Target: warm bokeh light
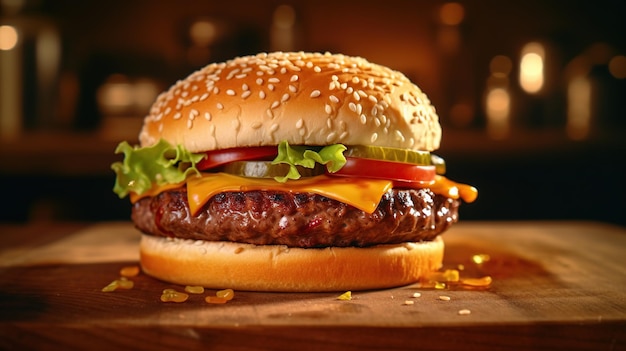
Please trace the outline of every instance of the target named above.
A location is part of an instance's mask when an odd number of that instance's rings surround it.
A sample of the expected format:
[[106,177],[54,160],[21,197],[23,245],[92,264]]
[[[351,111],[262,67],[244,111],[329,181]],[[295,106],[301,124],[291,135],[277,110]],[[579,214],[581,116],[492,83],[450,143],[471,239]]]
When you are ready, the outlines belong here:
[[280,5],[273,11],[272,26],[270,36],[270,45],[272,51],[290,51],[294,49],[295,45],[295,28],[297,16],[294,7],[290,5]]
[[107,78],[106,82],[97,90],[97,100],[101,110],[104,115],[111,115],[120,114],[128,111],[131,107],[133,103],[133,89],[129,79],[127,76],[119,74],[114,74]]
[[273,25],[280,28],[288,29],[292,28],[295,24],[296,19],[296,15],[295,11],[293,7],[289,5],[279,5],[275,10],[273,14]]
[[503,88],[493,88],[487,93],[486,100],[487,128],[488,134],[495,139],[502,139],[508,135],[510,126],[509,127],[510,106],[511,102],[509,92]]
[[16,29],[12,26],[6,25],[2,25],[0,28],[0,50],[8,51],[13,49],[17,45],[19,37]]
[[509,57],[502,55],[498,55],[493,57],[489,64],[491,74],[495,76],[508,76],[512,69],[512,65],[513,65],[512,61]]
[[210,46],[214,41],[217,35],[217,28],[213,21],[206,19],[196,21],[189,27],[189,36],[192,41],[194,45],[203,47]]
[[520,65],[519,78],[522,89],[529,93],[536,93],[540,91],[544,83],[544,58],[545,54],[543,46],[538,43],[530,43],[523,47]]
[[591,83],[587,77],[581,75],[573,78],[569,81],[567,89],[567,119],[566,132],[571,139],[578,140],[586,138],[589,134],[591,122]]
[[450,2],[442,5],[439,12],[440,22],[445,25],[455,26],[460,24],[463,20],[465,15],[464,7],[460,3],[454,2]]
[[156,98],[161,88],[157,82],[150,78],[140,78],[134,79],[122,74],[112,74],[100,88],[97,93],[97,98],[98,104],[102,112],[105,116],[142,114],[146,113]]
[[626,56],[618,55],[610,59],[608,65],[609,71],[614,78],[621,79],[626,79]]

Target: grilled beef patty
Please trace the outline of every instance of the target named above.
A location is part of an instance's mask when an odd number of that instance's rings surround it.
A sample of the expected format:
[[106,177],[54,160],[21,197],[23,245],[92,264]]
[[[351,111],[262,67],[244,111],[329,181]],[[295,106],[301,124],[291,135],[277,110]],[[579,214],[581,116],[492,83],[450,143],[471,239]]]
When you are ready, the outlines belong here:
[[459,201],[435,194],[430,189],[392,189],[384,195],[375,211],[369,214],[350,205],[312,193],[296,193],[272,191],[226,192],[213,196],[195,216],[190,213],[186,192],[183,188],[164,192],[156,196],[142,199],[133,205],[132,218],[139,230],[150,235],[212,241],[228,241],[264,245],[274,244],[295,247],[312,248],[333,246],[342,247],[354,246],[359,247],[406,242],[430,241],[457,220]]

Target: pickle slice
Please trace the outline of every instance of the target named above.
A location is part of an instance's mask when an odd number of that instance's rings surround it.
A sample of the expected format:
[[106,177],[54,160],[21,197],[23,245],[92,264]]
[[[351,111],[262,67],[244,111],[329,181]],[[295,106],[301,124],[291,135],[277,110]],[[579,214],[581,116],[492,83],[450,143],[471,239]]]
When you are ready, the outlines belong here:
[[420,165],[434,165],[436,169],[437,174],[445,174],[446,169],[444,159],[427,151],[420,151],[388,147],[360,145],[349,146],[344,153],[345,156],[350,157],[356,157],[396,162],[408,163]]
[[446,165],[445,160],[441,157],[437,155],[433,154],[430,155],[431,160],[431,164],[435,166],[436,172],[437,174],[442,175],[446,173]]
[[[265,178],[284,177],[289,171],[291,165],[285,164],[272,164],[272,161],[236,161],[223,166],[222,170],[223,172],[239,176],[257,178]],[[302,177],[309,177],[319,175],[325,173],[325,167],[317,163],[314,168],[307,168],[299,166],[296,166],[299,172]]]
[[344,153],[345,156],[350,157],[356,157],[374,159],[388,161],[408,163],[423,165],[431,165],[430,152],[426,151],[418,151],[405,149],[386,147],[357,145],[355,146],[349,146]]

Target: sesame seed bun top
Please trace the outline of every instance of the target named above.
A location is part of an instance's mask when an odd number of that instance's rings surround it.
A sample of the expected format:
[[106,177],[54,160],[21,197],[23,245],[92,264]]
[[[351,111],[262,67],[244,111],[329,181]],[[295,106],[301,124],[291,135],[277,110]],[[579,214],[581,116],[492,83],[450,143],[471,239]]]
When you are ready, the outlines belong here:
[[296,53],[267,53],[236,58],[223,63],[213,63],[193,73],[159,96],[145,119],[139,138],[141,146],[151,146],[162,138],[173,144],[181,144],[191,152],[198,152],[237,147],[276,145],[283,139],[294,145],[324,145],[338,143],[349,145],[372,145],[432,151],[439,147],[441,130],[437,115],[427,96],[401,73],[358,57],[300,52]]

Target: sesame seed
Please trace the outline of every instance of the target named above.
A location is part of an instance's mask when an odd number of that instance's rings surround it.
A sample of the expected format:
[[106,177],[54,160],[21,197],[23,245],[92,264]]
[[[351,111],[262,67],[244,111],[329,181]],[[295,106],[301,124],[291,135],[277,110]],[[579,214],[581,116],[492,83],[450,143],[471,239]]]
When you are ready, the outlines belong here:
[[269,117],[273,119],[274,117],[274,115],[271,109],[268,108],[266,111],[266,113]]
[[190,129],[193,127],[193,121],[192,119],[188,119],[187,122],[187,128]]
[[183,98],[188,96],[189,94],[189,92],[188,91],[184,91],[181,93],[181,97],[183,97]]
[[209,94],[208,93],[204,93],[204,94],[200,96],[199,101],[203,101],[207,99],[209,96]]
[[351,102],[348,105],[348,106],[351,111],[356,113],[357,112],[357,108],[355,103]]
[[378,134],[377,133],[373,133],[371,136],[370,141],[373,143],[377,140],[378,136]]
[[360,117],[360,122],[365,125],[367,122],[367,117],[363,114],[361,114]]
[[421,293],[417,292],[415,292],[412,296],[413,298],[417,298],[421,297]]
[[325,112],[328,114],[332,114],[332,108],[329,104],[325,104]]
[[280,79],[273,77],[271,78],[270,79],[269,77],[268,82],[273,83],[280,83]]
[[280,102],[279,101],[275,101],[271,104],[270,108],[273,109],[279,106],[280,104]]
[[204,117],[207,121],[211,121],[211,117],[212,117],[210,113],[209,112],[205,112]]
[[326,141],[330,143],[331,142],[336,138],[336,133],[334,132],[330,132],[332,133],[329,133],[326,139]]
[[295,127],[299,129],[303,127],[304,123],[303,119],[301,118],[296,122],[295,126],[297,126]]
[[245,99],[251,95],[251,91],[249,90],[247,90],[245,91],[241,94],[241,96],[244,100]]
[[165,115],[169,115],[171,111],[171,107],[168,106],[165,110],[164,113]]
[[348,94],[352,94],[354,90],[352,87],[348,87],[346,90],[347,95]]
[[271,131],[269,132],[275,132],[279,127],[279,125],[275,123],[273,124],[272,124],[269,130]]
[[440,300],[445,301],[449,301],[452,299],[448,296],[442,295],[437,298]]
[[293,85],[289,85],[289,87],[288,88],[291,93],[296,93],[297,91],[297,87]]
[[404,136],[400,130],[397,130],[395,131],[396,139],[402,142],[406,141]]
[[245,73],[241,73],[243,74],[239,74],[234,77],[238,79],[242,79],[248,76],[247,75],[246,73]]
[[316,73],[320,73],[321,72],[321,68],[319,66],[315,66],[313,69]]
[[310,97],[313,98],[319,97],[321,94],[322,93],[318,90],[315,90],[311,92]]
[[191,109],[189,115],[189,119],[193,119],[197,116],[199,115],[199,111],[195,109]]
[[290,77],[290,82],[295,82],[299,80],[299,76],[297,75],[292,75],[291,79]]
[[222,110],[224,108],[223,104],[218,102],[216,105],[216,107],[220,110]]
[[265,92],[261,90],[260,92],[259,90],[259,96],[261,99],[265,99],[266,95]]
[[340,88],[344,90],[346,90],[348,86],[347,83],[343,82],[345,83],[341,83]]
[[353,94],[353,96],[356,101],[360,101],[360,95],[355,91]]
[[219,89],[218,87],[214,87],[213,89],[213,93],[216,94],[218,94],[220,90]]
[[285,67],[282,67],[280,71],[281,74],[285,74],[287,70]]
[[257,129],[261,127],[262,125],[262,123],[260,122],[255,122],[250,126],[254,129]]
[[404,303],[404,305],[414,305],[415,302],[411,300],[405,300]]
[[268,84],[268,88],[270,91],[274,91],[275,88],[273,84]]
[[262,85],[264,81],[263,80],[262,78],[257,78],[256,80],[256,84],[258,85]]
[[462,309],[458,311],[458,314],[461,315],[467,315],[471,314],[471,310],[467,309]]
[[281,98],[281,102],[283,102],[283,103],[287,101],[289,98],[290,97],[288,93],[284,93],[286,94],[283,94]]
[[232,96],[236,95],[235,91],[231,89],[228,89],[226,92],[227,95]]
[[242,86],[242,90],[247,91],[249,90],[249,86],[245,83],[243,83]]
[[331,79],[333,80],[331,81],[338,81],[338,79],[339,79],[337,75],[332,75]]
[[335,96],[334,95],[330,95],[329,98],[330,101],[334,103],[338,103],[339,101],[339,99]]
[[236,74],[240,72],[240,69],[238,68],[236,68],[230,72],[229,73],[226,78],[228,80],[232,79],[232,77],[236,75]]
[[175,120],[180,119],[182,115],[181,114],[180,112],[177,112],[173,117]]
[[344,133],[343,131],[339,137],[340,141],[341,140],[345,139],[348,135],[349,134],[348,131],[344,131]]
[[368,98],[371,101],[376,104],[378,102],[377,98],[373,95],[369,95]]

